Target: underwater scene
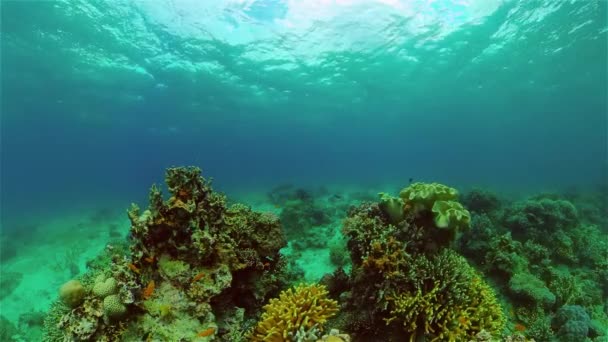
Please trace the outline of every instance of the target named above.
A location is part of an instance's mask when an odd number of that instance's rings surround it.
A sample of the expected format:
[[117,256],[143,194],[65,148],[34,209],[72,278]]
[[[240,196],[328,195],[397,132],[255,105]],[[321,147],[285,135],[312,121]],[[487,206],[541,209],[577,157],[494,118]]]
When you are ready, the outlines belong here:
[[329,342],[608,342],[608,2],[599,0],[1,0],[0,227],[0,342],[124,341]]

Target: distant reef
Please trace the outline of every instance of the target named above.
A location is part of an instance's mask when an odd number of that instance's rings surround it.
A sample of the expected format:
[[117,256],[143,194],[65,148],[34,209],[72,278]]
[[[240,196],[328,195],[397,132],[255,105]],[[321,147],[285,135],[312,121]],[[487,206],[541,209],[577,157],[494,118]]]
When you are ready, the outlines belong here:
[[[128,212],[131,225],[128,239],[110,243],[99,257],[87,263],[88,271],[74,279],[67,279],[44,321],[44,341],[52,341],[464,341],[607,341],[608,250],[606,228],[599,197],[571,198],[543,195],[512,203],[488,192],[476,189],[460,197],[456,189],[437,183],[413,183],[395,195],[381,193],[376,199],[360,193],[348,198],[323,189],[315,193],[286,185],[269,192],[269,202],[282,212],[278,215],[257,212],[240,203],[230,204],[224,195],[214,191],[198,167],[179,167],[166,170],[164,197],[160,186],[152,185],[147,209],[132,205]],[[336,269],[317,283],[302,283],[302,269],[283,252],[289,241],[295,257],[308,248],[326,248]],[[334,222],[339,238],[327,235]]]

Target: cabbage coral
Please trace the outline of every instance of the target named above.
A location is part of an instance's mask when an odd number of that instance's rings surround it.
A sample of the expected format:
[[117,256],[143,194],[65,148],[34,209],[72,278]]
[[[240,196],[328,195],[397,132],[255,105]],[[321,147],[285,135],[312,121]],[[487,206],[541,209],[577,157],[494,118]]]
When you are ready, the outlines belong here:
[[442,184],[436,183],[424,183],[418,182],[410,185],[400,191],[400,196],[405,203],[410,203],[425,209],[429,210],[436,201],[447,201],[456,200],[458,196],[457,190]]
[[299,285],[293,289],[289,289],[281,293],[278,298],[271,299],[269,303],[264,308],[264,312],[251,337],[251,341],[258,341],[273,342],[288,341],[290,337],[295,336],[298,332],[315,329],[322,330],[324,322],[338,312],[338,306],[336,301],[327,298],[328,290],[322,285]]

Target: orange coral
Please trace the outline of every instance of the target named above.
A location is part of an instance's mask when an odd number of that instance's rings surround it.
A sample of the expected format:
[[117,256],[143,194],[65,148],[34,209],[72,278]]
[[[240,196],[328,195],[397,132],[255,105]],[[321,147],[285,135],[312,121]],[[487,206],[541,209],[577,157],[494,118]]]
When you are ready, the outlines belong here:
[[141,272],[139,268],[133,264],[131,263],[130,263],[126,265],[130,268],[129,269],[138,274],[141,274]]
[[526,330],[526,328],[523,324],[519,323],[516,323],[514,328],[516,328],[514,329],[520,332],[522,332]]
[[199,280],[204,277],[205,273],[203,272],[202,272],[198,274],[193,277],[192,282],[193,283]]
[[209,328],[204,330],[197,334],[198,337],[206,337],[211,335],[215,332],[215,328],[211,327]]
[[155,289],[155,284],[154,280],[151,280],[143,292],[143,298],[146,299],[150,298],[152,295]]

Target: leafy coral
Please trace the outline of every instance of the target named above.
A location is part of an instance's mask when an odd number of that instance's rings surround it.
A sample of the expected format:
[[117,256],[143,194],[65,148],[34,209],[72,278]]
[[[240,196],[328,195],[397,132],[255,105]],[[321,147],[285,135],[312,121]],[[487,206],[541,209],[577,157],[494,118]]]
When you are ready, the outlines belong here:
[[387,216],[390,223],[394,224],[398,223],[404,219],[405,214],[403,208],[404,204],[403,200],[397,197],[394,197],[386,193],[379,193],[379,197],[380,199],[379,203],[379,207]]
[[456,200],[458,196],[457,190],[442,184],[436,183],[426,183],[416,182],[401,190],[399,195],[405,203],[411,203],[414,205],[420,206],[426,209],[430,209],[436,201],[447,201]]
[[435,218],[435,225],[440,228],[444,228],[456,231],[461,231],[469,228],[471,217],[469,212],[459,203],[455,201],[436,201],[432,208]]

